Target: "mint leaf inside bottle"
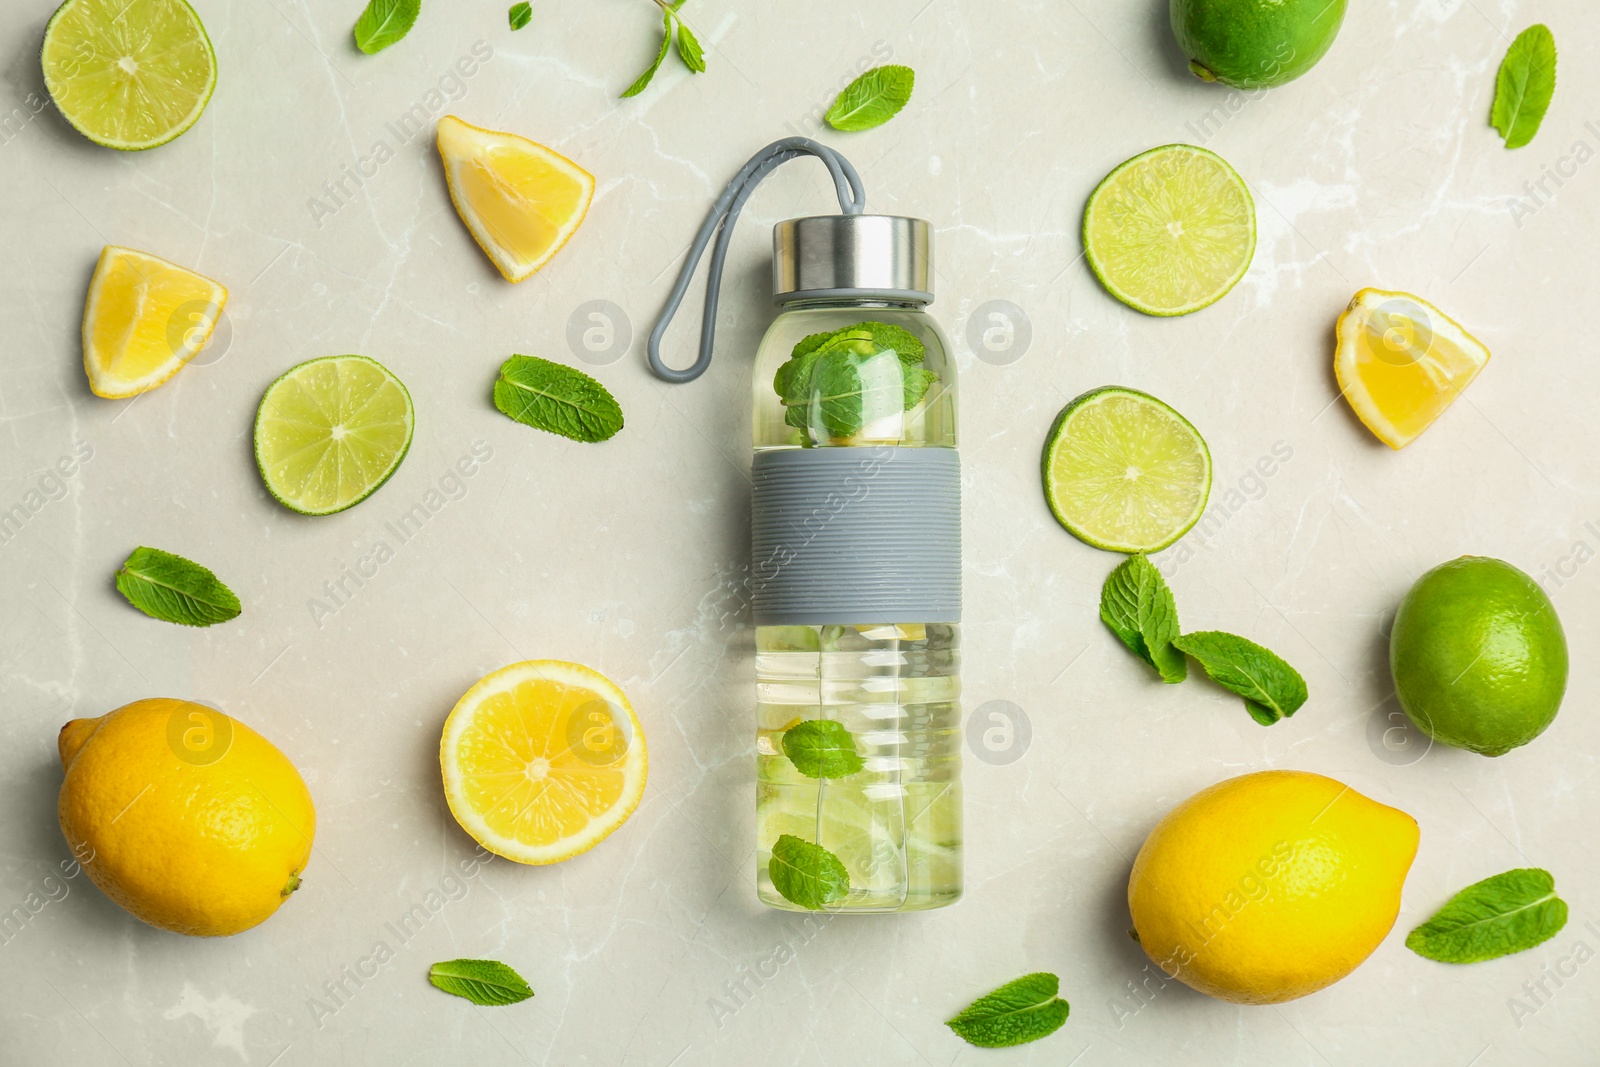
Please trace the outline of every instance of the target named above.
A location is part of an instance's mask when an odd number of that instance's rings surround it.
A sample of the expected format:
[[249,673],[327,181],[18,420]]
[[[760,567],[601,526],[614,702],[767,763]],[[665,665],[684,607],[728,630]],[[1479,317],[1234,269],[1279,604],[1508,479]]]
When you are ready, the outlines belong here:
[[796,724],[785,732],[782,739],[783,750],[799,772],[808,777],[837,779],[851,776],[862,770],[865,764],[857,750],[854,736],[843,724],[831,719],[813,719]]
[[809,910],[821,910],[845,897],[851,891],[848,871],[836,855],[822,846],[789,834],[782,834],[773,845],[768,870],[773,886],[784,899]]
[[813,444],[823,438],[842,442],[862,435],[877,437],[887,422],[917,407],[928,397],[939,377],[923,364],[926,345],[907,330],[890,324],[869,321],[829,333],[813,334],[801,340],[775,375],[774,388],[785,407],[786,424],[811,434]]

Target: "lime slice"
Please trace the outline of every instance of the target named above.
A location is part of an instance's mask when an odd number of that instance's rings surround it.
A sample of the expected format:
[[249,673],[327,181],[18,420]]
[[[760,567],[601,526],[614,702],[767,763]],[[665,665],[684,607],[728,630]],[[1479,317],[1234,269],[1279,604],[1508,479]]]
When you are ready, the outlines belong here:
[[97,144],[121,150],[142,150],[168,143],[193,126],[209,101],[216,83],[216,58],[198,14],[183,0],[65,0],[47,25],[41,56],[46,86],[58,110],[76,129]]
[[282,505],[305,515],[326,515],[347,509],[374,493],[398,468],[410,445],[415,424],[410,394],[396,377],[374,360],[356,355],[318,358],[298,365],[279,377],[267,390],[258,409],[254,434],[256,461],[268,490]]
[[1079,396],[1060,413],[1047,439],[1043,456],[1043,476],[1046,499],[1057,520],[1073,535],[1096,548],[1125,553],[1154,552],[1171,545],[1196,524],[1206,506],[1212,477],[1211,458],[1199,431],[1171,407],[1144,393],[1118,387],[1104,387]]
[[1122,163],[1101,182],[1090,198],[1084,214],[1083,237],[1088,262],[1098,279],[1114,297],[1140,312],[1160,316],[1183,315],[1208,306],[1224,296],[1246,273],[1256,246],[1254,203],[1244,182],[1228,164],[1211,151],[1179,143],[1151,150]]

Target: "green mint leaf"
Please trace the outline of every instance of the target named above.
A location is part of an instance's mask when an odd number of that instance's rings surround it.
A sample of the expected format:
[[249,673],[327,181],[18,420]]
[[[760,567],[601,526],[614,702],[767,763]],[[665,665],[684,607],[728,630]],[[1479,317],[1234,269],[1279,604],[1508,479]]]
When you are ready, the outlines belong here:
[[630,98],[639,95],[649,85],[664,61],[670,49],[673,39],[673,19],[671,13],[663,13],[663,37],[658,54],[653,62],[622,95],[622,98]]
[[910,366],[921,362],[925,354],[925,347],[922,341],[905,329],[891,324],[875,322],[862,322],[858,328],[867,330],[873,341],[880,350],[891,350],[896,352],[902,362]]
[[421,0],[371,0],[354,27],[355,44],[364,54],[374,54],[398,42],[411,30],[420,13]]
[[188,626],[203,627],[225,622],[241,615],[241,605],[236,595],[207,568],[178,555],[146,547],[139,547],[133,551],[115,575],[115,587],[136,608],[152,618]]
[[1537,133],[1553,96],[1556,84],[1557,52],[1552,32],[1543,24],[1535,24],[1522,31],[1511,45],[1498,71],[1495,97],[1491,114],[1491,123],[1504,139],[1506,148],[1515,149],[1528,144]]
[[865,72],[842,91],[824,117],[830,126],[839,131],[862,131],[882,125],[895,116],[911,98],[915,77],[913,69],[900,65],[885,65]]
[[[787,409],[785,423],[803,431],[818,431],[833,439],[849,438],[860,433],[865,423],[916,407],[938,379],[936,373],[920,366],[926,351],[922,341],[902,327],[870,321],[835,331],[805,336],[774,375],[774,388]],[[897,373],[877,355],[894,352],[902,369]]]
[[1244,703],[1247,711],[1258,724],[1265,726],[1271,726],[1282,718],[1273,707],[1258,702],[1246,697]]
[[773,845],[768,870],[774,888],[791,903],[813,910],[820,910],[844,897],[850,889],[848,872],[838,857],[825,848],[792,835],[782,834]]
[[1445,963],[1469,963],[1489,960],[1520,952],[1548,941],[1564,927],[1568,917],[1568,905],[1556,895],[1552,874],[1540,868],[1512,869],[1476,883],[1457,893],[1427,922],[1411,931],[1404,944],[1421,956]]
[[[802,340],[794,349],[789,360],[780,367],[774,384],[784,404],[805,405],[810,403],[815,371],[818,362],[824,354],[841,350],[848,342],[849,329],[825,334],[813,335]],[[868,344],[860,346],[862,351],[870,352],[872,347]]]
[[864,761],[857,751],[853,734],[839,722],[827,719],[806,720],[787,730],[782,737],[782,746],[786,755],[800,772],[807,777],[836,779],[848,777],[864,769]]
[[1172,594],[1156,567],[1142,553],[1130,557],[1112,571],[1103,585],[1100,612],[1100,619],[1126,646],[1158,672],[1165,683],[1180,683],[1187,677],[1187,662],[1184,653],[1173,647],[1172,642],[1180,633],[1178,618]]
[[1222,632],[1209,631],[1192,633],[1171,639],[1173,646],[1197,660],[1213,681],[1244,698],[1247,710],[1255,720],[1263,725],[1270,725],[1295,713],[1309,697],[1306,683],[1295,669],[1271,651],[1242,637]]
[[677,47],[680,57],[688,68],[695,73],[705,73],[706,67],[703,48],[688,26],[679,18],[677,24]]
[[861,432],[867,407],[868,380],[863,376],[862,356],[842,348],[832,348],[819,355],[812,377],[813,399],[825,436],[835,439],[851,438]]
[[499,961],[475,959],[459,959],[432,964],[428,976],[431,984],[446,992],[466,999],[480,1006],[501,1006],[513,1004],[534,997],[534,992],[528,984],[514,969]]
[[1021,977],[978,999],[945,1024],[971,1045],[988,1048],[1000,1048],[1025,1044],[1045,1037],[1059,1029],[1069,1016],[1069,1004],[1058,997],[1059,981],[1056,975],[1046,972],[1038,972]]
[[921,367],[903,367],[904,383],[903,407],[909,412],[921,402],[937,379],[937,373]]
[[511,31],[516,31],[528,25],[532,18],[532,3],[525,1],[511,5],[508,14]]
[[536,357],[514,355],[502,365],[493,393],[494,402],[499,411],[518,422],[581,442],[607,441],[624,427],[623,412],[614,397],[596,380],[576,369]]

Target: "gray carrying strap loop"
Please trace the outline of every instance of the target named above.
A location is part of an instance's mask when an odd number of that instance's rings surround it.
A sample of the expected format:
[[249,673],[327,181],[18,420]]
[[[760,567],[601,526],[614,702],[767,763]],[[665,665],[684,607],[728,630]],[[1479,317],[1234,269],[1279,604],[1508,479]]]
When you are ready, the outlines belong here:
[[[763,179],[785,161],[812,154],[826,164],[834,181],[842,213],[855,216],[865,212],[866,196],[859,174],[847,159],[831,148],[807,138],[791,137],[772,142],[753,156],[729,184],[713,206],[697,234],[675,284],[650,335],[647,350],[649,366],[660,379],[679,384],[697,379],[708,367],[712,357],[721,281],[734,226],[745,204]],[[664,365],[659,351],[666,331],[685,298],[694,273],[714,233],[718,234],[707,276],[701,340],[697,360],[688,368],[676,369]]]

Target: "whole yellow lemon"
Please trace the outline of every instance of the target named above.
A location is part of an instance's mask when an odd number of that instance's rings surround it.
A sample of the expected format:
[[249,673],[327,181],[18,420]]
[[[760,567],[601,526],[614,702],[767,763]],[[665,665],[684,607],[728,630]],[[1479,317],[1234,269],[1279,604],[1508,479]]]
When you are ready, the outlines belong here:
[[1372,800],[1334,779],[1307,772],[1267,771],[1237,777],[1203,790],[1172,810],[1151,832],[1135,860],[1128,893],[1135,934],[1148,955],[1163,970],[1201,992],[1238,1004],[1280,1003],[1313,993],[1345,977],[1370,955],[1390,931],[1398,914],[1402,887],[1419,845],[1419,826],[1410,815]]
[[148,924],[192,936],[224,936],[247,930],[271,916],[296,888],[311,851],[316,819],[310,794],[297,770],[277,748],[250,728],[206,705],[165,698],[136,701],[97,719],[73,719],[62,728],[57,745],[65,773],[57,809],[64,836],[92,881],[114,901]]

